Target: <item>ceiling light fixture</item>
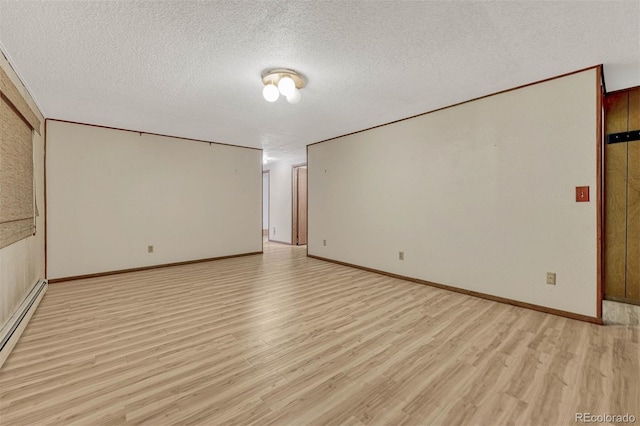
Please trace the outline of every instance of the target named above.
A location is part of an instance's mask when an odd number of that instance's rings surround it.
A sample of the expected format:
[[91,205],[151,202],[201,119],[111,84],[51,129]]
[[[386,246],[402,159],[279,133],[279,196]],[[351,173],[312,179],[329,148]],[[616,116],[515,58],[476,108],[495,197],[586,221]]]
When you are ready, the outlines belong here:
[[262,80],[264,85],[263,92],[263,97],[269,102],[275,102],[281,94],[286,97],[289,103],[296,104],[300,102],[301,98],[301,94],[300,90],[305,86],[306,82],[304,76],[294,70],[286,69],[273,69],[262,72]]

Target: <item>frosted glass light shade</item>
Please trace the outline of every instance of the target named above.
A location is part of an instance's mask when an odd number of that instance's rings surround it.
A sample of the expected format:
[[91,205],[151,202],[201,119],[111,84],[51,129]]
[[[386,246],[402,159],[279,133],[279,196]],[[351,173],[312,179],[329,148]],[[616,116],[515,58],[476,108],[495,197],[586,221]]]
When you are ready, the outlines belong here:
[[288,96],[292,94],[293,94],[296,89],[295,83],[292,78],[288,77],[284,77],[279,80],[278,84],[278,88],[280,92],[283,96]]
[[272,84],[268,84],[264,86],[263,91],[263,98],[269,102],[275,102],[279,97],[279,92],[278,87]]
[[298,88],[294,89],[293,93],[289,95],[287,95],[287,99],[290,104],[297,104],[300,102],[301,98],[301,92]]

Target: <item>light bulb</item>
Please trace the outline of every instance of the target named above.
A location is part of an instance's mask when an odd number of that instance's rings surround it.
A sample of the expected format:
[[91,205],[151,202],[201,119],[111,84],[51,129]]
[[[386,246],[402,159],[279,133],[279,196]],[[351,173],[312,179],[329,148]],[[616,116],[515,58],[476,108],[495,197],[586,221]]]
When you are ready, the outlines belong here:
[[296,89],[295,82],[289,77],[284,77],[279,80],[278,84],[278,88],[280,92],[283,96],[288,96],[292,94]]
[[301,92],[300,90],[296,88],[293,92],[293,93],[287,96],[287,99],[290,104],[297,104],[300,102],[301,98]]
[[264,86],[263,91],[263,98],[269,102],[275,102],[279,97],[279,91],[277,87],[272,84],[268,84]]

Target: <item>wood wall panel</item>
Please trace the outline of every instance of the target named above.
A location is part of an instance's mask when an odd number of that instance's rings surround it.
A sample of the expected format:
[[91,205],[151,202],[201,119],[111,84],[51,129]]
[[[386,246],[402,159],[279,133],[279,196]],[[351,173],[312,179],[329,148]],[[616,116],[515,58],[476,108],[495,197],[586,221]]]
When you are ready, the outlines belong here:
[[629,167],[627,204],[627,259],[626,282],[626,298],[638,301],[640,301],[640,141],[636,141],[628,144],[628,163]]
[[[628,142],[628,176],[627,199],[627,258],[626,281],[626,294],[625,298],[640,302],[640,141]],[[640,88],[635,88],[629,92],[628,104],[629,130],[636,130],[640,129]]]
[[[605,296],[611,298],[632,303],[640,303],[640,141],[606,144],[605,151]],[[608,94],[605,100],[605,134],[622,132],[640,129],[640,87],[630,89]]]
[[[627,143],[605,144],[605,268],[604,280],[605,290],[605,296],[620,298],[625,298],[626,258],[626,227],[627,147]],[[605,135],[620,132],[627,130],[627,92],[619,92],[606,96],[605,101]]]
[[629,109],[629,130],[640,130],[640,87],[637,87],[628,91],[629,95],[629,103],[628,101]]
[[606,112],[605,121],[605,134],[627,131],[627,116],[628,96],[628,92],[622,91],[606,95],[605,100],[605,108]]

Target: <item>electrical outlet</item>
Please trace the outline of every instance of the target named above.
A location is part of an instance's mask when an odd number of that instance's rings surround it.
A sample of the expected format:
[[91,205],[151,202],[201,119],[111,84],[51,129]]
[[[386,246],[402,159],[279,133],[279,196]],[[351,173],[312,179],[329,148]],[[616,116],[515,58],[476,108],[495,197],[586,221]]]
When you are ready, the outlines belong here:
[[326,246],[326,239],[323,239],[323,246]]
[[399,255],[398,256],[399,260],[404,260],[404,251],[399,251]]
[[550,285],[556,285],[556,273],[547,272],[546,277],[546,283]]
[[276,233],[276,229],[274,226],[273,230],[273,234],[275,237]]
[[580,187],[576,187],[576,202],[589,202],[589,186],[582,186]]
[[154,251],[154,246],[152,245],[148,245],[148,253],[153,253]]

